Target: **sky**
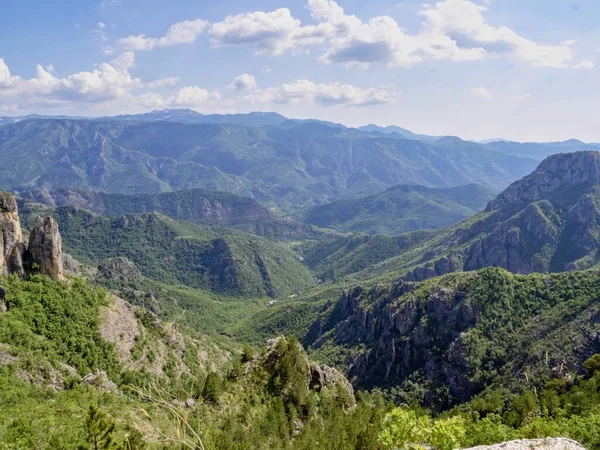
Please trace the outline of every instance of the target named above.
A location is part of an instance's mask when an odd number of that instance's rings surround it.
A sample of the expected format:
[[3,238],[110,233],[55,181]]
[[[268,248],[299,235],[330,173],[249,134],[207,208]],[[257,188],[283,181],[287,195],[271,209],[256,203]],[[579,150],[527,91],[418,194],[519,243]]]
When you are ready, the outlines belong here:
[[0,0],[0,115],[51,114],[95,116],[135,113],[168,108],[189,108],[202,113],[240,113],[254,111],[275,111],[292,118],[315,118],[356,126],[368,124],[397,125],[422,134],[455,135],[467,139],[503,138],[524,141],[557,141],[573,138],[600,143],[600,26],[600,0],[588,0],[277,0]]

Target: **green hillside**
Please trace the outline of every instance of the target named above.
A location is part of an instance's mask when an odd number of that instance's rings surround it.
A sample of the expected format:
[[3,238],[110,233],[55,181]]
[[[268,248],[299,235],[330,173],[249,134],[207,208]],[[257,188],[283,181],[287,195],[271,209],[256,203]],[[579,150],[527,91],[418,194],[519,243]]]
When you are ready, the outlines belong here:
[[421,280],[434,276],[462,270],[473,270],[485,267],[502,267],[514,273],[555,272],[592,268],[600,262],[598,232],[600,171],[599,152],[577,152],[551,156],[542,162],[532,174],[514,183],[489,204],[486,210],[446,230],[436,233],[433,238],[388,259],[366,268],[357,275],[361,278],[382,277],[393,279],[400,275],[409,280]]
[[417,186],[398,185],[393,187],[382,193],[358,199],[339,200],[328,204],[311,208],[303,215],[303,221],[324,228],[332,228],[339,231],[350,232],[362,232],[372,234],[399,234],[411,231],[446,228],[484,209],[488,202],[494,198],[494,193],[480,185],[471,185],[447,189],[434,189]]
[[52,190],[23,190],[19,192],[22,210],[30,210],[36,206],[25,203],[32,201],[52,207],[73,206],[85,209],[109,217],[118,217],[130,214],[140,214],[159,213],[176,220],[181,220],[199,224],[225,226],[272,239],[287,240],[333,238],[335,234],[319,230],[310,225],[276,217],[269,210],[252,198],[239,196],[231,193],[204,189],[195,189],[161,193],[131,194],[118,194],[71,188]]
[[126,257],[135,263],[143,275],[160,282],[182,284],[227,295],[251,297],[277,297],[308,288],[314,284],[313,275],[291,250],[284,245],[232,230],[205,227],[184,222],[178,222],[157,214],[123,216],[119,218],[106,218],[74,207],[62,207],[55,210],[53,214],[59,224],[65,248],[76,258],[98,265],[107,258]]

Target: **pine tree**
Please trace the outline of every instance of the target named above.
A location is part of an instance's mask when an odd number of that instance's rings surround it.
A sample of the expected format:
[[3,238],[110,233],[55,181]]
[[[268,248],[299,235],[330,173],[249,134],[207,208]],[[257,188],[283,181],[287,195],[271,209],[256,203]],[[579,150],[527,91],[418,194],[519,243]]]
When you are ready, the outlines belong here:
[[129,432],[124,441],[119,448],[119,450],[144,450],[147,448],[144,440],[143,435],[140,431],[133,429],[129,431]]
[[89,411],[85,421],[86,439],[91,446],[92,447],[80,446],[80,450],[87,450],[90,448],[94,450],[107,450],[115,448],[114,441],[112,436],[115,430],[115,423],[108,419],[104,412],[94,405],[90,405]]

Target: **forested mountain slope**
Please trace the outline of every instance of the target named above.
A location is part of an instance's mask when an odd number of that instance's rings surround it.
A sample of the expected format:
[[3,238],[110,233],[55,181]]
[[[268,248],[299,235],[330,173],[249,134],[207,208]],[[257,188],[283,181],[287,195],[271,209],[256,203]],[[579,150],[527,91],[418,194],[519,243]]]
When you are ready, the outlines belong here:
[[431,239],[364,270],[359,275],[364,278],[388,274],[391,278],[402,274],[407,280],[419,280],[456,271],[471,270],[486,267],[501,267],[515,273],[552,272],[591,268],[600,262],[598,234],[600,211],[598,204],[600,181],[600,152],[577,152],[551,156],[542,162],[533,173],[514,183],[489,204],[486,210],[445,231],[438,233]]
[[152,193],[194,188],[205,188],[255,196],[258,201],[274,204],[287,211],[344,197],[373,194],[398,184],[416,184],[439,188],[479,183],[497,192],[528,172],[535,166],[535,161],[486,150],[480,146],[462,141],[427,143],[389,137],[372,137],[356,130],[332,127],[314,122],[259,128],[213,124],[188,124],[172,122],[141,122],[36,119],[6,125],[0,128],[0,163],[14,168],[0,175],[0,187],[12,190],[78,188],[98,190],[114,193]]
[[252,297],[275,297],[292,293],[314,285],[314,277],[311,272],[285,244],[280,244],[233,230],[211,228],[173,220],[159,214],[128,215],[117,218],[106,218],[81,209],[70,207],[61,207],[52,212],[60,227],[65,247],[75,258],[98,265],[109,258],[124,257],[132,261],[143,275],[158,281],[185,285],[225,295]]
[[410,231],[446,228],[484,209],[488,202],[494,198],[494,193],[482,186],[473,184],[465,186],[443,189],[428,188],[421,186],[398,185],[378,194],[358,199],[339,200],[331,203],[311,208],[304,214],[303,221],[321,227],[350,232],[363,232],[371,234],[399,234]]

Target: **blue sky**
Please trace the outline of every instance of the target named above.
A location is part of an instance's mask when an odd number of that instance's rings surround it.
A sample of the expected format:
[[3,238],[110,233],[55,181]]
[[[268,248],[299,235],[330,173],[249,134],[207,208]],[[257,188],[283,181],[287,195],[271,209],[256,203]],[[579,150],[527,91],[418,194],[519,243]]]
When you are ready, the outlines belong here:
[[501,137],[525,141],[550,141],[574,138],[600,143],[600,129],[597,110],[600,105],[600,26],[600,1],[592,0],[442,0],[433,3],[419,0],[304,0],[300,1],[246,0],[4,0],[0,6],[0,115],[42,114],[103,115],[140,112],[166,108],[190,108],[204,113],[221,112],[276,111],[291,117],[327,119],[353,126],[369,123],[403,126],[417,132],[477,139]]

